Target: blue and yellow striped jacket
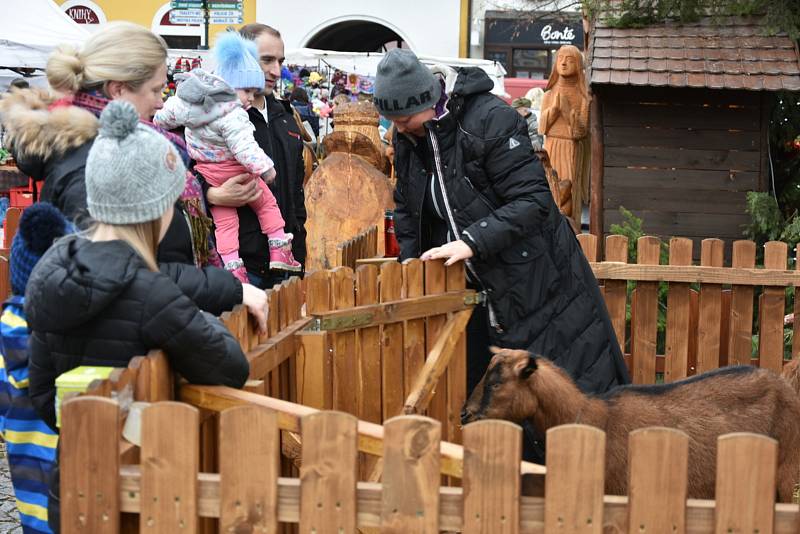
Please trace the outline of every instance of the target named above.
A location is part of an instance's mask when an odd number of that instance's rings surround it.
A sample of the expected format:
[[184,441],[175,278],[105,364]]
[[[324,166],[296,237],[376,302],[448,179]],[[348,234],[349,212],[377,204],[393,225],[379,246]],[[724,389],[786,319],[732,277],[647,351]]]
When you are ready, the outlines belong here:
[[9,465],[23,532],[27,534],[51,533],[47,520],[48,479],[57,457],[57,434],[38,417],[28,394],[28,353],[27,349],[29,333],[23,307],[25,297],[15,296],[5,302],[0,320],[0,432],[6,442]]

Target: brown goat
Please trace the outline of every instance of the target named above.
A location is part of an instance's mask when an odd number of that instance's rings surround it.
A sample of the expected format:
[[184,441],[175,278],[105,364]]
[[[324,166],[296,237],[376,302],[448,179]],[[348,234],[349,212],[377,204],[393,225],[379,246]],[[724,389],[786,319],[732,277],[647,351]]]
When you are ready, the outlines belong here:
[[544,435],[549,428],[564,424],[579,423],[594,426],[606,432],[606,494],[623,495],[627,493],[628,434],[633,430],[653,426],[677,428],[689,435],[688,497],[714,498],[717,440],[718,436],[733,432],[751,432],[775,438],[779,444],[777,491],[779,502],[792,502],[792,492],[800,476],[800,396],[789,384],[798,372],[797,364],[787,369],[782,377],[769,370],[748,366],[727,367],[673,383],[650,386],[622,386],[600,396],[588,396],[581,392],[567,373],[549,360],[521,350],[505,350],[492,348],[494,355],[484,376],[469,398],[462,412],[462,423],[483,419],[502,419],[518,422],[528,420]]

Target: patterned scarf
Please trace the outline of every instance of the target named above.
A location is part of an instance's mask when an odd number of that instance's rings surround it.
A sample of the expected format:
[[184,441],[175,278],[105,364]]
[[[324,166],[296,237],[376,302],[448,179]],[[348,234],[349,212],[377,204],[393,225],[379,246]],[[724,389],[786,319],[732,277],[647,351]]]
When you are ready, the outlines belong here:
[[[185,188],[179,199],[183,207],[183,211],[191,230],[193,255],[196,266],[201,267],[211,264],[221,268],[222,263],[216,251],[211,233],[212,221],[208,216],[201,184],[195,175],[189,170],[191,162],[184,139],[180,136],[165,130],[148,121],[140,121],[161,134],[171,142],[178,152],[187,168]],[[99,117],[105,107],[111,100],[107,98],[98,90],[80,91],[71,98],[71,104],[86,110]]]

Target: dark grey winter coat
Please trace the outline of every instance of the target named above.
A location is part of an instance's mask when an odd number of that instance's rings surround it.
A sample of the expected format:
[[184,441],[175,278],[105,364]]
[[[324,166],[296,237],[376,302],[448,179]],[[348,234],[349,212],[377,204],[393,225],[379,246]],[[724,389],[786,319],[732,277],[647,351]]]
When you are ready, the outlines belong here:
[[[567,370],[585,392],[602,392],[629,381],[627,370],[595,279],[570,226],[553,201],[542,166],[532,150],[526,122],[515,110],[490,93],[492,82],[480,68],[460,69],[447,104],[447,112],[426,125],[428,150],[432,161],[426,165],[435,171],[435,186],[445,189],[445,211],[450,233],[466,241],[475,253],[467,268],[486,291],[498,329],[492,334],[497,344],[509,348],[524,348],[546,356]],[[402,259],[415,257],[436,244],[427,237],[423,206],[427,182],[426,166],[407,135],[395,137],[396,201],[395,223]]]

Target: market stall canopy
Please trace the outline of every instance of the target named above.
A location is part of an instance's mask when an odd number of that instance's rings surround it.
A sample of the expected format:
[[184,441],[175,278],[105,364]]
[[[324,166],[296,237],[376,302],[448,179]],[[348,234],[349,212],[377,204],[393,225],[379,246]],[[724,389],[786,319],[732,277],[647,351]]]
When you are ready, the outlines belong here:
[[55,47],[62,44],[80,45],[90,34],[78,25],[51,0],[2,0],[3,15],[0,19],[0,67],[11,68],[45,68],[48,57]]
[[[358,74],[364,76],[376,76],[377,66],[383,57],[384,53],[363,53],[330,51],[305,48],[299,48],[286,51],[286,64],[295,65],[311,66],[319,64],[325,65],[345,72]],[[426,65],[431,66],[439,64],[454,67],[481,67],[495,83],[493,93],[503,97],[506,93],[503,81],[506,71],[500,63],[489,60],[464,58],[449,58],[419,55],[419,59]]]

